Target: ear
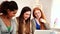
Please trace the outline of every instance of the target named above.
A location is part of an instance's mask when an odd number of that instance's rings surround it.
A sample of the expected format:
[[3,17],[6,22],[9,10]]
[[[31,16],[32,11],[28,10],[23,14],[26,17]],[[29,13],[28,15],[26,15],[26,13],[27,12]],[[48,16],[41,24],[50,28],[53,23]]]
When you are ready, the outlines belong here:
[[0,15],[3,15],[3,13],[0,13]]
[[10,13],[10,11],[11,10],[7,9],[7,13]]

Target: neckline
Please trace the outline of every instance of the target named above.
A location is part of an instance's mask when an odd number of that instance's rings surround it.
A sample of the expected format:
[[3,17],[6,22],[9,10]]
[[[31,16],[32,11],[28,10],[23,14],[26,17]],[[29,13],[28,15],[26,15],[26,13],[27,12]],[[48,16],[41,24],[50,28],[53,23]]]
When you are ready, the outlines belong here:
[[9,32],[11,30],[11,26],[10,26],[8,27],[7,28]]
[[40,24],[40,23],[35,17],[35,21],[39,26]]
[[[2,18],[0,17],[1,20],[3,24],[6,28],[6,29],[8,32],[8,28],[5,24]],[[12,23],[11,25],[9,27],[13,27],[12,26]],[[10,29],[11,32],[11,28]],[[11,22],[10,21],[10,23],[11,23]]]

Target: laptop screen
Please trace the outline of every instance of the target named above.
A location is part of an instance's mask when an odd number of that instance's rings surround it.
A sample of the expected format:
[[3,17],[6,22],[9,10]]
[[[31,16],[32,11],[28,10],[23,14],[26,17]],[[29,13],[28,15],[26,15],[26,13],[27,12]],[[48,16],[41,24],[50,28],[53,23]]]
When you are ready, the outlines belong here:
[[34,34],[56,34],[56,33],[50,30],[35,30]]

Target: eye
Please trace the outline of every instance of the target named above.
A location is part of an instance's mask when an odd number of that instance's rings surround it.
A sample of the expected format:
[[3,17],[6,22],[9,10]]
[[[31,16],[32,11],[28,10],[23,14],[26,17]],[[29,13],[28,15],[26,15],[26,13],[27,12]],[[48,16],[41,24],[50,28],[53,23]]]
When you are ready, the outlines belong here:
[[39,11],[38,13],[40,13]]
[[28,15],[30,14],[25,14]]
[[16,12],[13,12],[13,14],[16,14]]
[[15,14],[17,13],[12,13]]

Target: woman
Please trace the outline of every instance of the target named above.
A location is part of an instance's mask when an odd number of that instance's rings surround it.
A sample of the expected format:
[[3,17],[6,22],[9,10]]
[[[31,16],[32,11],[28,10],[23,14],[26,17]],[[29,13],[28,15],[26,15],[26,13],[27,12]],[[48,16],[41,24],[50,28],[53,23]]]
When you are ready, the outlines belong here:
[[18,28],[18,34],[30,34],[30,19],[31,9],[30,8],[26,6],[26,7],[23,8],[19,17],[18,18],[18,25],[19,23]]
[[46,19],[41,9],[38,8],[40,7],[35,7],[33,10],[33,17],[35,17],[31,20],[32,28],[32,32],[34,32],[34,30],[45,30],[49,28],[45,27],[49,24],[46,23]]
[[14,1],[4,1],[1,3],[0,10],[1,10],[0,13],[2,13],[0,16],[0,34],[16,34],[16,27],[15,20],[11,18],[14,17],[18,9],[17,3]]

